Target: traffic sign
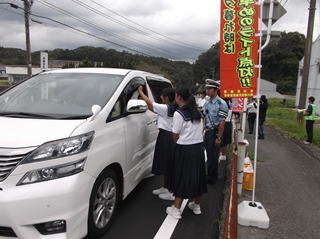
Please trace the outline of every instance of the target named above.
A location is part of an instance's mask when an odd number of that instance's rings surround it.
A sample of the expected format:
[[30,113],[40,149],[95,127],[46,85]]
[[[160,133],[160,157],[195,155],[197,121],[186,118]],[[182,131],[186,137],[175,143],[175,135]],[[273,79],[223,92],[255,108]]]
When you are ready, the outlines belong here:
[[[273,8],[272,21],[272,25],[283,16],[287,12],[283,7],[277,0],[273,0],[274,4]],[[262,22],[267,26],[268,26],[269,14],[270,7],[271,1],[272,0],[265,0],[263,4],[262,18]]]

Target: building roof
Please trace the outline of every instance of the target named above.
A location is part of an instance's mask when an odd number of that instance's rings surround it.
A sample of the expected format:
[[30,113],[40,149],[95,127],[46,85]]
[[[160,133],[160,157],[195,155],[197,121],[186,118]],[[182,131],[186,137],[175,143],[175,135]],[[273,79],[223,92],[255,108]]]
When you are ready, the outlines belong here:
[[263,79],[260,79],[260,95],[266,95],[267,98],[285,98],[285,97],[276,91],[277,84],[273,83]]

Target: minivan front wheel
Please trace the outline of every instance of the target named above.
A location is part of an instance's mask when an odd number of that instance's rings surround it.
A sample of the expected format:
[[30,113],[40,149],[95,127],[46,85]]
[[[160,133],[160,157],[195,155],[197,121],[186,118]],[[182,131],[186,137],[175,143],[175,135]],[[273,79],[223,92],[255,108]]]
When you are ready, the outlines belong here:
[[115,215],[118,203],[119,192],[119,186],[118,179],[114,171],[110,169],[105,169],[97,179],[94,185],[90,198],[89,212],[88,219],[88,234],[87,238],[96,238],[102,236],[107,231],[111,224]]

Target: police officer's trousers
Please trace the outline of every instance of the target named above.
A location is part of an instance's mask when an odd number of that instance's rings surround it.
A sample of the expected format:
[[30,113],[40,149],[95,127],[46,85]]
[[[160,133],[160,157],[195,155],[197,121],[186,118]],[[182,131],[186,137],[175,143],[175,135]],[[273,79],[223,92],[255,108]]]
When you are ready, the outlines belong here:
[[220,148],[215,146],[216,137],[217,131],[215,130],[205,131],[204,144],[207,155],[207,180],[214,182],[219,179],[218,178],[218,173],[219,155],[219,150]]

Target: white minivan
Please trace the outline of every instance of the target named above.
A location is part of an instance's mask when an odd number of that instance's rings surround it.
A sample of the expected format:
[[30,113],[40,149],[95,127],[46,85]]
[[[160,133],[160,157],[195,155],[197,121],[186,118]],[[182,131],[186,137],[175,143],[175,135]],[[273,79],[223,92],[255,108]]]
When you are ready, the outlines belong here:
[[29,78],[0,94],[0,238],[41,239],[50,238],[61,239],[98,238],[106,232],[114,218],[119,200],[124,200],[141,180],[151,175],[152,160],[158,131],[156,123],[156,114],[149,111],[145,102],[140,100],[136,90],[138,86],[143,85],[145,93],[154,101],[159,102],[162,89],[172,86],[171,82],[162,76],[135,70],[100,68],[75,68],[44,72]]

